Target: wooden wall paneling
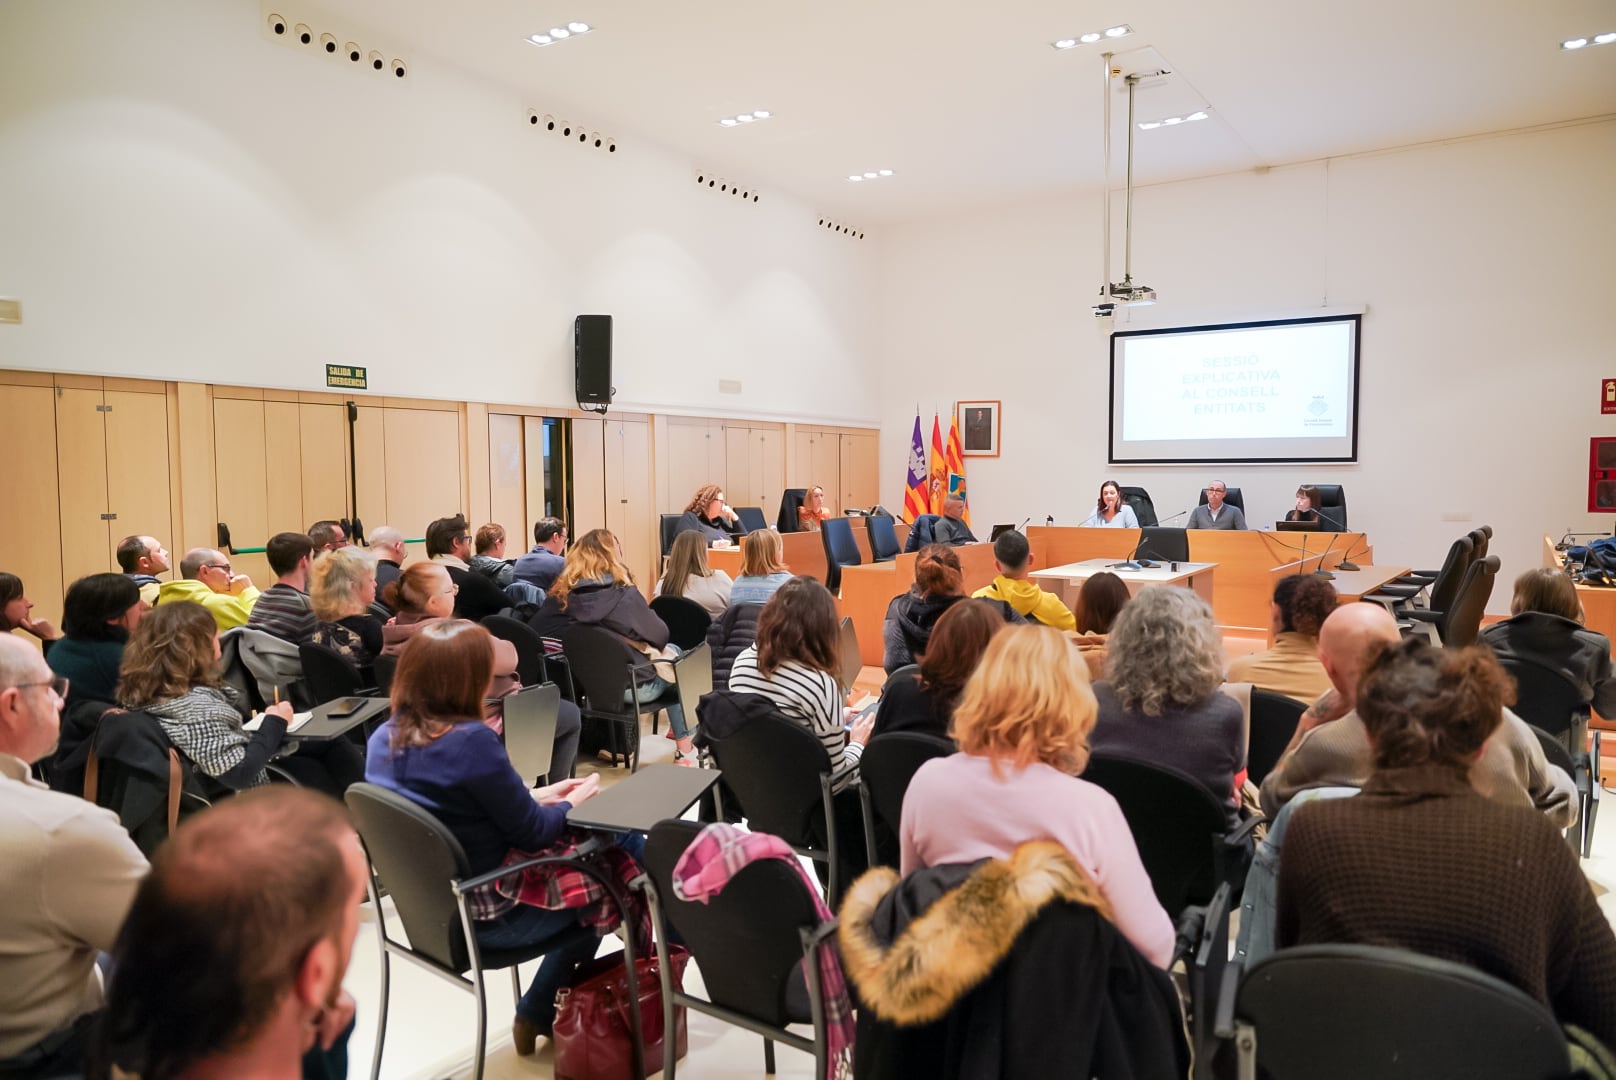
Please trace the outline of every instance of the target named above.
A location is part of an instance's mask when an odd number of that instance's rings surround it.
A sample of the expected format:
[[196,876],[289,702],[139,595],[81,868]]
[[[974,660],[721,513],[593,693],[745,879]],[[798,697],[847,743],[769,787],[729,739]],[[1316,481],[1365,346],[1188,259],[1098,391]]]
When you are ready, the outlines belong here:
[[76,579],[90,573],[105,572],[115,564],[111,554],[111,523],[101,518],[109,510],[107,496],[107,451],[103,391],[99,389],[58,387],[56,393],[56,446],[61,556],[61,590]]
[[54,385],[51,373],[36,371],[0,370],[0,385],[15,386],[50,387]]
[[[546,491],[545,458],[546,441],[545,422],[543,417],[527,415],[521,417],[523,433],[523,486],[525,517],[518,527],[514,524],[508,528],[519,527],[522,535],[507,540],[508,555],[514,555],[532,546],[533,526],[540,519],[546,516],[546,504],[549,499],[555,499],[564,506],[560,499],[564,492],[550,492]],[[556,446],[552,451],[552,455],[563,452]]]
[[572,519],[569,523],[569,536],[576,538],[591,529],[606,526],[606,494],[605,421],[600,418],[590,417],[570,419],[571,491]]
[[494,513],[490,500],[491,493],[490,458],[480,450],[489,444],[488,421],[488,405],[466,401],[459,413],[458,445],[466,449],[462,456],[464,475],[461,490],[465,493],[466,511],[474,532],[481,524],[493,521],[506,525],[508,532],[512,526]]
[[[359,404],[355,431],[355,469],[357,476],[357,514],[368,530],[384,525],[390,525],[400,530],[406,539],[419,538],[424,523],[409,523],[393,520],[387,498],[385,409],[377,405]],[[415,544],[410,550],[412,554],[421,548]]]
[[173,404],[177,442],[178,500],[180,504],[179,532],[167,539],[167,545],[176,558],[188,547],[215,543],[215,524],[218,520],[217,505],[213,400],[210,386],[204,384],[183,382],[174,385]]
[[826,508],[834,515],[841,514],[844,504],[841,492],[840,450],[839,435],[833,431],[799,428],[795,434],[798,468],[797,475],[788,476],[786,487],[807,488],[815,484],[824,488]]
[[[299,458],[301,482],[301,506],[291,523],[276,529],[305,529],[316,520],[351,517],[347,409],[344,403],[300,403],[296,406],[299,423]],[[368,526],[372,523],[360,513],[360,520]]]
[[[173,516],[173,502],[169,471],[170,433],[168,403],[164,392],[107,390],[104,397],[112,410],[104,414],[107,455],[107,509],[118,516],[110,525],[105,569],[116,572],[116,545],[125,535],[138,534],[155,536],[167,544]],[[110,384],[139,384],[141,380],[107,380]]]
[[652,471],[649,424],[642,421],[608,420],[605,443],[606,515],[607,527],[617,535],[622,544],[625,562],[634,573],[643,591],[648,593],[656,578],[660,560],[660,546],[657,539],[657,514],[652,498],[650,478]]
[[878,471],[878,438],[875,433],[844,433],[839,436],[839,445],[841,488],[841,509],[868,509],[879,501]]
[[505,414],[488,414],[487,419],[487,453],[489,520],[501,524],[507,531],[507,557],[513,557],[527,547],[522,538],[528,531],[525,439],[523,417]]
[[[265,402],[260,399],[216,398],[213,402],[215,443],[217,520],[229,526],[233,547],[262,547],[273,531],[270,515]],[[264,554],[229,554],[233,571],[248,574],[260,589],[274,582]],[[217,541],[215,532],[192,546],[213,546]],[[184,549],[172,549],[177,577],[179,559],[184,557]]]
[[[262,546],[271,535],[285,531],[303,531],[314,521],[326,517],[341,518],[343,514],[322,513],[312,517],[304,513],[304,469],[300,409],[295,402],[265,400],[264,406],[265,448],[265,534],[260,538],[232,535],[237,546]],[[270,578],[262,581],[255,577],[255,582],[262,588]],[[317,466],[307,471],[319,473],[321,469]]]
[[18,575],[35,605],[34,617],[43,618],[60,628],[63,574],[59,500],[55,392],[45,379],[42,384],[20,385],[8,376],[0,388],[0,413],[5,419],[7,441],[14,447],[28,447],[29,466],[19,468],[15,462],[0,470],[0,503],[13,527],[6,530],[0,569]]
[[748,504],[762,507],[766,521],[776,521],[785,484],[785,462],[786,446],[784,432],[778,428],[754,429],[751,440],[755,464],[753,500]]
[[756,505],[760,468],[756,458],[753,432],[749,427],[727,424],[723,426],[725,453],[725,471],[723,481],[728,504],[733,507]]
[[455,412],[390,407],[384,411],[386,497],[390,523],[405,532],[406,537],[420,537],[431,520],[467,511],[467,502],[461,486],[465,474],[461,456],[459,415]]
[[727,484],[727,457],[724,426],[716,421],[680,418],[671,418],[668,423],[667,458],[666,466],[667,484],[657,495],[657,512],[662,513],[682,513],[697,489],[708,483]]

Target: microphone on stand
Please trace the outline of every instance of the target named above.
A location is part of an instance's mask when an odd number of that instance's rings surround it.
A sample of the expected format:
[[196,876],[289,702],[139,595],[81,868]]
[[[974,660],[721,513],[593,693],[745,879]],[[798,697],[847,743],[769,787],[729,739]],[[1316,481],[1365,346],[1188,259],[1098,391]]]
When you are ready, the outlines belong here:
[[1055,520],[1053,515],[1046,515],[1046,526],[1053,526]]
[[[1344,522],[1332,516],[1321,508],[1315,508],[1315,512],[1319,518],[1330,523],[1335,529],[1325,550],[1320,556],[1320,562],[1315,574],[1332,580],[1335,575],[1324,567],[1323,559],[1333,545],[1334,539],[1342,532],[1346,531]],[[1359,568],[1350,562],[1348,558],[1344,556],[1337,567],[1344,571],[1354,571]]]
[[1320,553],[1318,566],[1313,573],[1314,575],[1325,579],[1334,579],[1335,574],[1329,570],[1325,568],[1323,559],[1327,556],[1328,552],[1333,545],[1334,540],[1338,534],[1332,533],[1330,539],[1327,543],[1326,549]]
[[1017,526],[1014,531],[1023,532],[1031,519],[1030,514],[1024,521]]
[[1165,526],[1167,522],[1170,522],[1187,515],[1192,512],[1193,508],[1173,514],[1166,518],[1158,519],[1156,526],[1152,527],[1160,527]]

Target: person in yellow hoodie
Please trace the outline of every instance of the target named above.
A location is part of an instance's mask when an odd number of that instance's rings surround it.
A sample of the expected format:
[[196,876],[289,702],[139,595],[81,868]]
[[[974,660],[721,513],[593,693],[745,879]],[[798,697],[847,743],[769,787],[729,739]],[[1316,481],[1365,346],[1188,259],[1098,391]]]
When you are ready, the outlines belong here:
[[211,613],[220,632],[245,625],[260,594],[247,574],[234,574],[228,558],[217,549],[195,548],[187,552],[178,568],[183,579],[161,583],[156,605],[178,601],[191,601],[201,604]]
[[1017,613],[1029,619],[1062,631],[1073,631],[1076,627],[1075,617],[1060,599],[1026,578],[1034,560],[1026,536],[1018,530],[1011,530],[1000,535],[994,542],[994,556],[999,573],[992,584],[975,592],[974,597],[1005,602]]

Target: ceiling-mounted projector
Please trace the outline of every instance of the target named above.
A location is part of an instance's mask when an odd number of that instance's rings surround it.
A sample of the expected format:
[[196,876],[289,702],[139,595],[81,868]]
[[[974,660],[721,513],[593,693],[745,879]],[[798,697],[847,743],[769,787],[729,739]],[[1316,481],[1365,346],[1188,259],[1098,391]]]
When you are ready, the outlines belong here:
[[1114,316],[1116,306],[1140,306],[1154,304],[1157,298],[1155,290],[1147,286],[1133,284],[1126,280],[1122,283],[1108,283],[1102,302],[1095,304],[1091,310],[1095,318],[1108,318]]

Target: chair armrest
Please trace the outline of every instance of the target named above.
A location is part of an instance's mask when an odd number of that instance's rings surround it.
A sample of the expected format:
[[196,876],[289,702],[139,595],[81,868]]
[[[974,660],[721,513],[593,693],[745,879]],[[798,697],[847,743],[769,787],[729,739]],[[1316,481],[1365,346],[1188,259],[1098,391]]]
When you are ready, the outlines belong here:
[[1219,1040],[1228,1040],[1235,1037],[1235,1006],[1239,985],[1244,973],[1243,965],[1239,960],[1231,959],[1223,974],[1223,980],[1219,992],[1213,1032]]
[[1249,838],[1258,826],[1268,823],[1269,819],[1265,815],[1257,814],[1242,820],[1240,826],[1223,836],[1223,842],[1226,847],[1239,847]]
[[1444,616],[1444,612],[1423,608],[1410,608],[1402,613],[1410,619],[1422,622],[1436,623]]
[[578,845],[571,856],[535,856],[509,865],[496,868],[474,877],[451,882],[452,889],[459,896],[483,886],[534,867],[550,864],[574,863],[599,849],[602,845],[597,837],[591,836]]
[[839,926],[839,920],[834,917],[820,924],[811,930],[806,929],[802,930],[805,952],[812,948],[816,947],[835,934]]

